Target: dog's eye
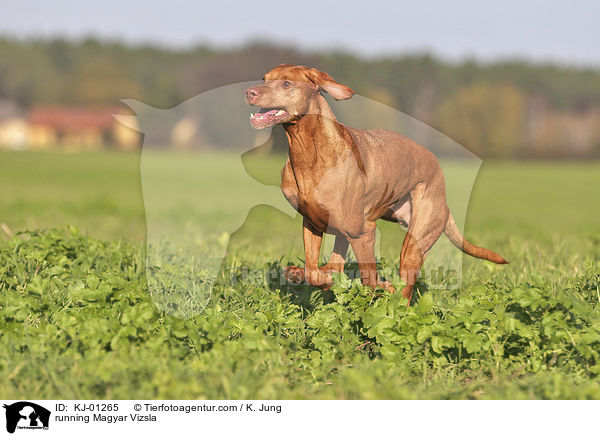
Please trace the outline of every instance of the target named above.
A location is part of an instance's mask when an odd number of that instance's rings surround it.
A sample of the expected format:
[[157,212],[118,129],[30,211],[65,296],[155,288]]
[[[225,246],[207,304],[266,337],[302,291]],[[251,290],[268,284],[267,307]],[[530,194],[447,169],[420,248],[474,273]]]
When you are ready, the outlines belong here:
[[282,85],[284,88],[288,88],[293,85],[292,84],[290,81],[284,81],[282,84]]

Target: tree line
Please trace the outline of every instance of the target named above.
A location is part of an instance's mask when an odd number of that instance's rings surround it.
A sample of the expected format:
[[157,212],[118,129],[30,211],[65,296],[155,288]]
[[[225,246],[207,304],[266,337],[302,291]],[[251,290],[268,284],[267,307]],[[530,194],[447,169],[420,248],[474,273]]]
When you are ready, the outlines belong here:
[[327,72],[340,82],[349,85],[359,94],[392,106],[434,127],[482,157],[517,158],[586,158],[600,156],[600,69],[531,62],[517,59],[483,63],[472,60],[450,62],[425,54],[403,54],[364,58],[342,51],[311,51],[259,42],[250,43],[241,47],[225,49],[202,45],[184,49],[175,49],[149,45],[127,45],[117,41],[105,41],[90,38],[76,41],[61,39],[33,39],[23,40],[0,38],[0,99],[14,102],[25,109],[41,104],[61,104],[95,106],[117,104],[122,98],[136,98],[156,107],[169,108],[206,90],[232,83],[259,79],[272,66],[282,63],[310,65]]

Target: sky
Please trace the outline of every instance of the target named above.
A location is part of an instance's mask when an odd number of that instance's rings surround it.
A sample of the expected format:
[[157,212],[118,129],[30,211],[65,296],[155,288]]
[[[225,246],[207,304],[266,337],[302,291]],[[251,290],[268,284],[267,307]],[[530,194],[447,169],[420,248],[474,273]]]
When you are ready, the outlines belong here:
[[547,61],[578,65],[600,66],[600,25],[600,0],[495,1],[477,0],[433,1],[428,0],[336,2],[329,0],[261,0],[245,1],[217,0],[211,1],[103,0],[99,2],[60,0],[22,0],[18,2],[3,2],[0,18],[0,34],[18,37],[60,36],[78,38],[89,36],[122,40],[133,44],[149,42],[165,46],[186,47],[202,42],[221,47],[239,46],[251,40],[260,40],[283,44],[290,44],[306,49],[321,49],[341,48],[365,57],[425,51],[453,61],[471,58],[486,61],[515,57],[537,61]]

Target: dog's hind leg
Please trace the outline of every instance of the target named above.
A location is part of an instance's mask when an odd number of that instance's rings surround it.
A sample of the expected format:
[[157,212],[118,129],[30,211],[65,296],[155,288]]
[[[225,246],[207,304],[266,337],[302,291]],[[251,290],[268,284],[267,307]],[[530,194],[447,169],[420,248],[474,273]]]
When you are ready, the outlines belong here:
[[437,241],[444,230],[448,217],[449,211],[446,204],[444,176],[439,172],[428,185],[422,184],[418,185],[411,194],[412,216],[402,247],[399,271],[400,276],[406,284],[402,291],[402,296],[408,299],[409,306],[415,284],[426,256],[435,242]]

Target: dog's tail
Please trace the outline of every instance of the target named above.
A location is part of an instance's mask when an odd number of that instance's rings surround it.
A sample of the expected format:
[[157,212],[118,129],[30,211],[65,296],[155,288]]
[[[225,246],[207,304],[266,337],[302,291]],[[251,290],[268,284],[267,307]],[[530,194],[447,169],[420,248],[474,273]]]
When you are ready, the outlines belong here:
[[507,264],[508,262],[501,256],[491,250],[481,247],[475,245],[466,240],[454,221],[453,217],[450,213],[448,219],[444,232],[452,243],[462,251],[474,257],[488,260],[498,264]]

